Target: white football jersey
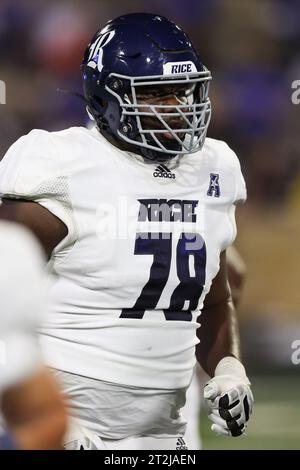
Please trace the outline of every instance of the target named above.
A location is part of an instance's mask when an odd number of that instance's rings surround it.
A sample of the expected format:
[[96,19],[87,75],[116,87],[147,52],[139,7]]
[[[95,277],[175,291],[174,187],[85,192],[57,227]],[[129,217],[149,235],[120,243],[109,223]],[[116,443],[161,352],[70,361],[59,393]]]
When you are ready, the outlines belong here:
[[122,151],[112,145],[95,129],[75,127],[58,132],[35,130],[18,140],[10,149],[0,164],[0,193],[10,197],[20,197],[36,201],[61,219],[68,228],[69,234],[54,250],[50,265],[51,272],[56,276],[51,288],[51,314],[42,329],[41,343],[49,366],[61,370],[96,379],[130,386],[172,389],[186,387],[190,382],[195,361],[195,353],[197,321],[204,299],[219,268],[220,253],[233,242],[236,234],[234,210],[236,201],[245,199],[245,186],[238,159],[233,151],[223,142],[207,138],[203,149],[198,153],[181,157],[164,164],[146,163],[137,155]]
[[26,378],[35,372],[39,366],[39,355],[37,345],[36,329],[39,323],[42,307],[42,280],[44,276],[45,265],[40,248],[30,233],[16,224],[0,221],[0,227],[0,350],[0,392]]

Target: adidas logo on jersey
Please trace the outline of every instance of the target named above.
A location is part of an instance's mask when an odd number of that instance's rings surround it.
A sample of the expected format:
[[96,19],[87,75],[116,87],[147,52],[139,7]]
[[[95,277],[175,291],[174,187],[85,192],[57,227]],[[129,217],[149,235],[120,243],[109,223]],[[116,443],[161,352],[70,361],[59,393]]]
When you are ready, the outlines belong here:
[[171,172],[171,171],[164,165],[161,164],[157,166],[153,174],[154,177],[160,177],[172,179],[175,179],[175,174]]
[[178,438],[176,445],[176,450],[188,450],[188,448],[183,438],[179,437],[181,438]]

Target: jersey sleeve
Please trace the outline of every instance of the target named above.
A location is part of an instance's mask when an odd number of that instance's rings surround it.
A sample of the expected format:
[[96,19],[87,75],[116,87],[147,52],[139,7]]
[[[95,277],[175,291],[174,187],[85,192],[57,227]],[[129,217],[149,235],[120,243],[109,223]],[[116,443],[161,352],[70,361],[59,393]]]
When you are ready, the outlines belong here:
[[64,167],[63,158],[59,153],[59,149],[50,133],[42,130],[34,130],[22,137],[12,145],[0,163],[0,193],[1,197],[20,199],[25,199],[36,202],[43,206],[65,223],[68,229],[68,235],[59,246],[61,248],[70,244],[76,240],[76,228],[74,218],[72,214],[72,205],[69,190],[69,181],[67,169]]
[[245,182],[244,177],[241,170],[241,166],[237,156],[235,154],[235,164],[234,168],[236,185],[236,189],[233,202],[235,203],[233,204],[243,203],[246,201],[247,197],[246,183]]
[[0,292],[1,304],[0,327],[0,385],[2,390],[23,380],[35,373],[40,367],[40,357],[36,334],[36,330],[40,323],[45,301],[45,292],[46,286],[44,275],[46,262],[43,258],[41,250],[31,234],[24,229],[11,223],[0,222]]
[[232,187],[231,195],[228,207],[228,219],[230,226],[230,230],[231,234],[223,248],[224,249],[230,246],[234,242],[237,235],[237,230],[235,214],[237,205],[245,202],[247,198],[247,193],[245,181],[242,172],[240,162],[235,152],[225,143],[225,150],[227,159],[228,167],[232,176],[233,184],[229,186]]

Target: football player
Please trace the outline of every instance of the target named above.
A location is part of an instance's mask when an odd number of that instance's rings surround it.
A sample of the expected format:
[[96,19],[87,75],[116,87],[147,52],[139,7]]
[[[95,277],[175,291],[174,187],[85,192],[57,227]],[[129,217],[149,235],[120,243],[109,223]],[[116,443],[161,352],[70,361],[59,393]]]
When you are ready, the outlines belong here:
[[[174,23],[159,15],[139,13],[117,17],[95,34],[86,50],[82,66],[84,97],[89,115],[95,124],[95,128],[74,127],[58,132],[34,130],[17,141],[9,150],[0,165],[0,192],[4,194],[3,205],[13,210],[15,218],[30,227],[41,241],[50,259],[50,268],[55,278],[50,290],[52,314],[41,330],[41,344],[47,361],[69,397],[69,405],[74,424],[66,440],[66,449],[183,449],[185,425],[180,413],[195,365],[195,346],[198,360],[211,379],[205,391],[215,432],[238,436],[244,432],[252,407],[250,384],[240,359],[238,329],[227,280],[226,248],[232,244],[236,234],[234,213],[236,203],[246,198],[245,185],[237,156],[224,142],[206,138],[211,112],[208,93],[211,77],[187,35]],[[201,343],[196,337],[201,322]]]
[[42,365],[38,349],[35,329],[40,320],[41,310],[43,309],[42,280],[44,276],[44,258],[38,245],[31,234],[24,229],[9,223],[1,221],[0,226],[0,297],[1,301],[0,324],[0,407],[4,417],[7,429],[0,431],[0,450],[23,449],[61,449],[66,425],[66,414],[61,397],[53,378],[47,370]]

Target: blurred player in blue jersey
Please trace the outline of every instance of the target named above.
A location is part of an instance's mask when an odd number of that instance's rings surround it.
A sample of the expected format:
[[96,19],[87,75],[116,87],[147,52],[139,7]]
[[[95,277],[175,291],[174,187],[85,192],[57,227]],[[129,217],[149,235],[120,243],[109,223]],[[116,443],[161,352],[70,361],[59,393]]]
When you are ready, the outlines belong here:
[[43,295],[44,261],[40,248],[32,235],[17,225],[1,221],[0,226],[0,297],[1,301],[0,322],[0,408],[5,420],[5,427],[0,432],[0,450],[20,449],[24,450],[35,449],[57,449],[62,448],[64,434],[66,427],[66,414],[60,394],[51,376],[42,364],[37,344],[37,338],[36,329],[40,323],[45,300]]

